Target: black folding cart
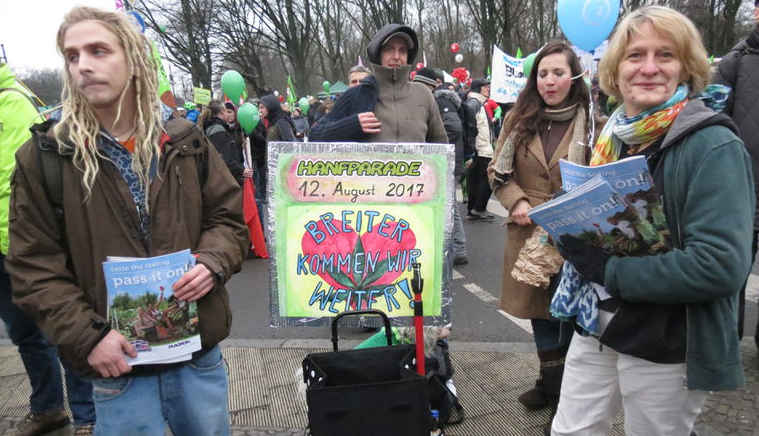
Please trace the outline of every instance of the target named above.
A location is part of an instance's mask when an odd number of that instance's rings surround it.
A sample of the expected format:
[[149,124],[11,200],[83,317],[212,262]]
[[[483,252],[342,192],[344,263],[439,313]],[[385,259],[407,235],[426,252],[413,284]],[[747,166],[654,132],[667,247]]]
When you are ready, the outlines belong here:
[[[416,373],[415,345],[392,345],[392,334],[389,320],[382,311],[373,310],[339,313],[331,323],[333,352],[313,353],[307,355],[303,362],[304,381],[307,385],[307,396],[309,427],[312,436],[428,436],[432,425],[428,395],[428,379]],[[338,351],[338,321],[345,316],[376,315],[383,319],[388,346],[372,348]]]

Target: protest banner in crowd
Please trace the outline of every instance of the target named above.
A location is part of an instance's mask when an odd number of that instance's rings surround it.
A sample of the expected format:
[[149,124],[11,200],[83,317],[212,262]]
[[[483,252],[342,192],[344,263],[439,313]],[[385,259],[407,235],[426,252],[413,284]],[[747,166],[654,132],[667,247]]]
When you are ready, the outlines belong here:
[[452,227],[453,173],[453,147],[445,144],[269,143],[269,240],[271,263],[272,325],[314,324],[348,310],[372,308],[384,311],[392,318],[413,317],[412,264],[419,262],[424,281],[423,298],[425,315],[437,320],[448,320],[449,291],[445,276],[445,247],[449,244]]
[[526,84],[526,78],[523,72],[523,64],[526,59],[519,59],[508,55],[494,45],[491,69],[492,74],[491,81],[491,91],[490,98],[499,103],[511,103],[515,102],[519,94]]

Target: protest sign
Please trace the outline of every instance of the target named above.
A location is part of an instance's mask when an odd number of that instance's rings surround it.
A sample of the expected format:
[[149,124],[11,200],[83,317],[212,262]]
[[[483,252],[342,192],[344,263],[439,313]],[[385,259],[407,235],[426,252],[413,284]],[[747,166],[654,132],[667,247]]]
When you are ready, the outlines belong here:
[[444,255],[452,231],[453,174],[453,147],[446,144],[269,143],[269,189],[268,232],[271,260],[271,297],[272,325],[317,325],[344,311],[369,308],[382,310],[392,318],[411,318],[413,314],[412,263],[419,262],[424,280],[423,297],[425,315],[432,318],[432,323],[447,322],[450,302],[448,284],[444,277],[450,274]]
[[211,91],[207,89],[200,88],[194,87],[193,90],[193,102],[197,104],[207,105],[211,100]]
[[506,54],[494,45],[491,69],[492,73],[490,98],[499,103],[511,103],[515,102],[519,94],[526,84],[526,77],[524,76],[522,67],[525,59],[517,59]]

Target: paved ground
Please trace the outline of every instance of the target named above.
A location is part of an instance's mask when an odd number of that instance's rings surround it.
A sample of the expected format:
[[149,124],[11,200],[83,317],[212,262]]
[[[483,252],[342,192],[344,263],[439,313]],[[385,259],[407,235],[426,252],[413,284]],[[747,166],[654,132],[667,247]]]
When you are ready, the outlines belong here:
[[[306,354],[328,348],[328,341],[302,341],[284,340],[254,341],[235,340],[224,342],[224,353],[229,365],[231,383],[229,401],[234,436],[261,436],[265,435],[288,436],[302,435],[307,422],[305,401],[299,391],[295,373]],[[530,345],[522,343],[453,343],[451,347],[455,372],[454,381],[468,416],[463,423],[446,428],[446,434],[452,436],[507,435],[538,436],[548,417],[547,412],[528,412],[516,401],[516,397],[531,385],[537,370],[538,362]],[[759,436],[759,359],[752,338],[745,338],[742,347],[747,386],[741,390],[714,394],[710,397],[696,427],[699,436]],[[0,341],[0,436],[12,435],[15,425],[28,411],[29,386],[20,360],[14,348],[5,341]],[[610,434],[622,435],[621,416]],[[62,431],[59,436],[68,435],[71,431]]]

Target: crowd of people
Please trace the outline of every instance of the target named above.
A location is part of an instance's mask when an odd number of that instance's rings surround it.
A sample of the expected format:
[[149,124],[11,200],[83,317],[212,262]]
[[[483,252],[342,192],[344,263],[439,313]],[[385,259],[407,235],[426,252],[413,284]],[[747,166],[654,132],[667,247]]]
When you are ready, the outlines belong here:
[[[157,100],[157,75],[143,37],[122,14],[77,6],[66,15],[56,38],[65,65],[62,111],[55,121],[42,118],[6,64],[0,67],[0,157],[0,314],[23,361],[32,386],[31,412],[18,428],[18,435],[42,434],[70,423],[63,406],[61,359],[76,434],[118,434],[131,427],[145,434],[163,434],[166,422],[174,434],[229,434],[228,381],[219,344],[230,332],[231,316],[226,283],[252,249],[242,210],[242,186],[248,178],[254,182],[260,217],[267,200],[267,143],[283,141],[454,144],[454,179],[466,196],[466,220],[485,225],[495,220],[486,208],[492,196],[509,212],[502,272],[501,309],[531,322],[540,368],[535,383],[518,400],[529,410],[552,408],[546,435],[607,435],[618,412],[623,409],[627,435],[689,435],[709,392],[735,389],[745,384],[740,356],[746,283],[757,251],[759,134],[759,26],[724,57],[713,74],[698,30],[686,16],[667,7],[647,6],[628,13],[617,26],[594,78],[586,84],[584,67],[568,42],[555,39],[540,49],[516,103],[494,110],[488,77],[477,78],[467,85],[445,82],[442,72],[428,67],[413,70],[420,47],[415,30],[400,23],[380,27],[367,46],[368,65],[357,65],[346,72],[350,88],[336,99],[311,100],[308,111],[284,104],[275,93],[257,99],[261,122],[247,135],[241,128],[234,103],[215,100],[201,108],[181,104],[167,122],[162,119]],[[664,208],[673,248],[661,253],[631,257],[614,256],[572,237],[553,242],[565,264],[540,287],[525,284],[511,276],[521,249],[537,230],[527,213],[561,192],[560,159],[594,167],[632,156],[644,156]],[[202,347],[189,362],[129,367],[124,356],[136,356],[136,348],[108,324],[104,278],[99,264],[108,256],[151,257],[188,247],[197,255],[197,263],[173,286],[176,299],[198,302]],[[587,315],[598,319],[601,333],[592,335],[553,312],[556,297],[599,302]],[[454,266],[470,262],[459,201],[454,203],[452,244],[445,261],[448,278]],[[54,155],[61,187],[50,181],[43,161]],[[597,110],[607,96],[619,103],[611,113]]]

